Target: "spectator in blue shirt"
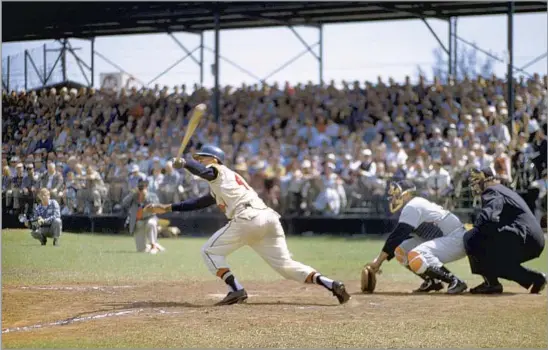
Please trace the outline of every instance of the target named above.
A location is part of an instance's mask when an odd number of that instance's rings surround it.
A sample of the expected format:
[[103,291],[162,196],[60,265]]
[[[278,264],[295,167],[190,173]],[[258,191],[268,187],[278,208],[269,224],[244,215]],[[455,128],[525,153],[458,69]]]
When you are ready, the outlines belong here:
[[[47,244],[47,238],[53,238],[53,246],[59,246],[59,240],[62,230],[62,222],[61,218],[60,207],[57,201],[53,199],[50,199],[50,193],[48,189],[43,188],[39,190],[37,197],[40,203],[35,209],[30,221],[36,224],[31,227],[32,229],[31,236],[40,241],[43,246]],[[28,227],[30,223],[26,222],[25,225]]]

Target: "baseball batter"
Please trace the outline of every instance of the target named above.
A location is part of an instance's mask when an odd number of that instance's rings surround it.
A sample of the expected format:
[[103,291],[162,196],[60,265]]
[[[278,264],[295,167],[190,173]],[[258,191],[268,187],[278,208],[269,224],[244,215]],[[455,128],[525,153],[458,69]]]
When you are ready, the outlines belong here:
[[423,198],[414,196],[415,186],[408,181],[390,183],[388,193],[390,202],[389,206],[392,213],[401,212],[397,226],[394,231],[390,234],[377,258],[365,266],[370,266],[375,272],[379,270],[384,260],[390,261],[394,256],[401,264],[424,280],[420,287],[413,292],[423,292],[438,291],[444,288],[442,282],[448,283],[447,294],[457,294],[466,291],[467,285],[447,269],[444,264],[461,259],[466,256],[463,240],[466,231],[461,221],[455,215],[436,204]]
[[327,278],[311,267],[293,260],[287,246],[284,231],[279,219],[280,215],[266,205],[242,177],[224,165],[224,152],[216,146],[204,145],[194,156],[194,160],[175,159],[174,168],[184,167],[187,171],[209,182],[210,193],[202,197],[188,200],[175,204],[151,204],[146,207],[145,211],[159,214],[171,211],[190,211],[205,208],[216,204],[229,220],[228,224],[213,234],[202,248],[202,256],[209,270],[227,284],[229,292],[217,305],[227,305],[245,302],[248,297],[244,288],[232,273],[226,259],[228,255],[243,246],[248,245],[253,249],[274,269],[285,278],[301,282],[320,285],[332,292],[341,305],[351,299],[343,283]]

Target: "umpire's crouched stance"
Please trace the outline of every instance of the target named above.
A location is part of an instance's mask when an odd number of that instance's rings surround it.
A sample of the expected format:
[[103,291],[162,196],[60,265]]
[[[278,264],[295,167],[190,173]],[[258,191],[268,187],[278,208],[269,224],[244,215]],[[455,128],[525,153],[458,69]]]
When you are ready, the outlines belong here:
[[53,246],[59,246],[59,240],[62,230],[62,222],[61,218],[60,207],[57,201],[53,199],[50,199],[50,193],[48,189],[42,187],[37,194],[39,204],[35,209],[30,220],[25,222],[25,226],[29,227],[29,224],[32,230],[31,233],[32,237],[40,241],[42,246],[47,244],[47,238],[53,238]]
[[522,266],[521,264],[540,256],[545,244],[544,234],[539,223],[523,199],[516,193],[498,182],[490,168],[472,170],[469,175],[469,182],[475,195],[481,194],[482,208],[471,230],[464,235],[464,245],[469,258],[472,272],[483,276],[485,282],[471,289],[469,293],[480,294],[491,294],[502,293],[503,288],[497,278],[502,278],[516,282],[533,293],[538,293],[543,290],[546,285],[546,275]]

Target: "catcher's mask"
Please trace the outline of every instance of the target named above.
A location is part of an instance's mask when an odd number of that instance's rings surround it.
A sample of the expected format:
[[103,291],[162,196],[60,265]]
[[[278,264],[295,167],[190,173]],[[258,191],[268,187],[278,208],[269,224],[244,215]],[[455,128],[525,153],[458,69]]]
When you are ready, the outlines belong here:
[[482,169],[472,168],[468,176],[468,179],[473,195],[477,196],[482,194],[485,189],[485,183],[491,181],[496,180],[493,171],[489,168]]
[[388,191],[389,209],[391,213],[395,213],[401,209],[405,205],[406,201],[404,197],[407,193],[412,193],[416,191],[416,187],[411,183],[407,181],[403,181],[401,182],[391,182],[389,186]]

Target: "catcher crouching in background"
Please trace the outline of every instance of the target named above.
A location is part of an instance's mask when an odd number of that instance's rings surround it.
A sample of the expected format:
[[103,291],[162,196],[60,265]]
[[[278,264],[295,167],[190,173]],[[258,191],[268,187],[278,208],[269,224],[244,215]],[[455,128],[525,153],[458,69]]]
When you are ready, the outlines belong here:
[[503,292],[503,287],[497,278],[502,278],[516,282],[533,294],[540,293],[547,284],[546,275],[522,266],[521,264],[539,257],[544,249],[545,241],[544,234],[538,221],[526,203],[519,194],[502,185],[495,177],[493,170],[489,168],[482,169],[472,169],[469,174],[469,183],[475,195],[481,195],[482,208],[474,223],[474,227],[464,235],[465,248],[470,261],[471,273],[480,275],[484,278],[484,282],[476,287],[471,289],[469,293],[480,294],[499,294]]
[[30,220],[25,220],[24,225],[32,229],[31,233],[32,237],[40,241],[43,246],[47,244],[47,238],[53,238],[53,246],[59,246],[59,240],[62,230],[62,224],[60,208],[59,204],[55,199],[51,199],[49,190],[45,188],[41,188],[38,192],[37,197],[39,204],[34,210]]
[[466,291],[467,287],[466,283],[457,277],[443,265],[466,257],[463,241],[463,237],[466,231],[463,224],[458,217],[436,204],[424,198],[413,195],[416,189],[413,183],[407,181],[391,182],[388,191],[390,212],[395,213],[401,210],[397,226],[387,239],[380,253],[376,259],[365,266],[371,274],[378,272],[383,262],[395,258],[405,267],[424,280],[421,286],[413,292],[418,293],[426,293],[443,289],[442,281],[448,284],[447,294],[458,294]]
[[156,194],[148,191],[148,180],[143,177],[138,180],[137,189],[128,194],[122,201],[121,206],[124,210],[129,210],[129,231],[134,236],[137,252],[145,252],[154,254],[166,250],[158,242],[158,234],[159,228],[158,219],[155,214],[144,213],[143,208],[150,204],[158,204],[159,200]]

